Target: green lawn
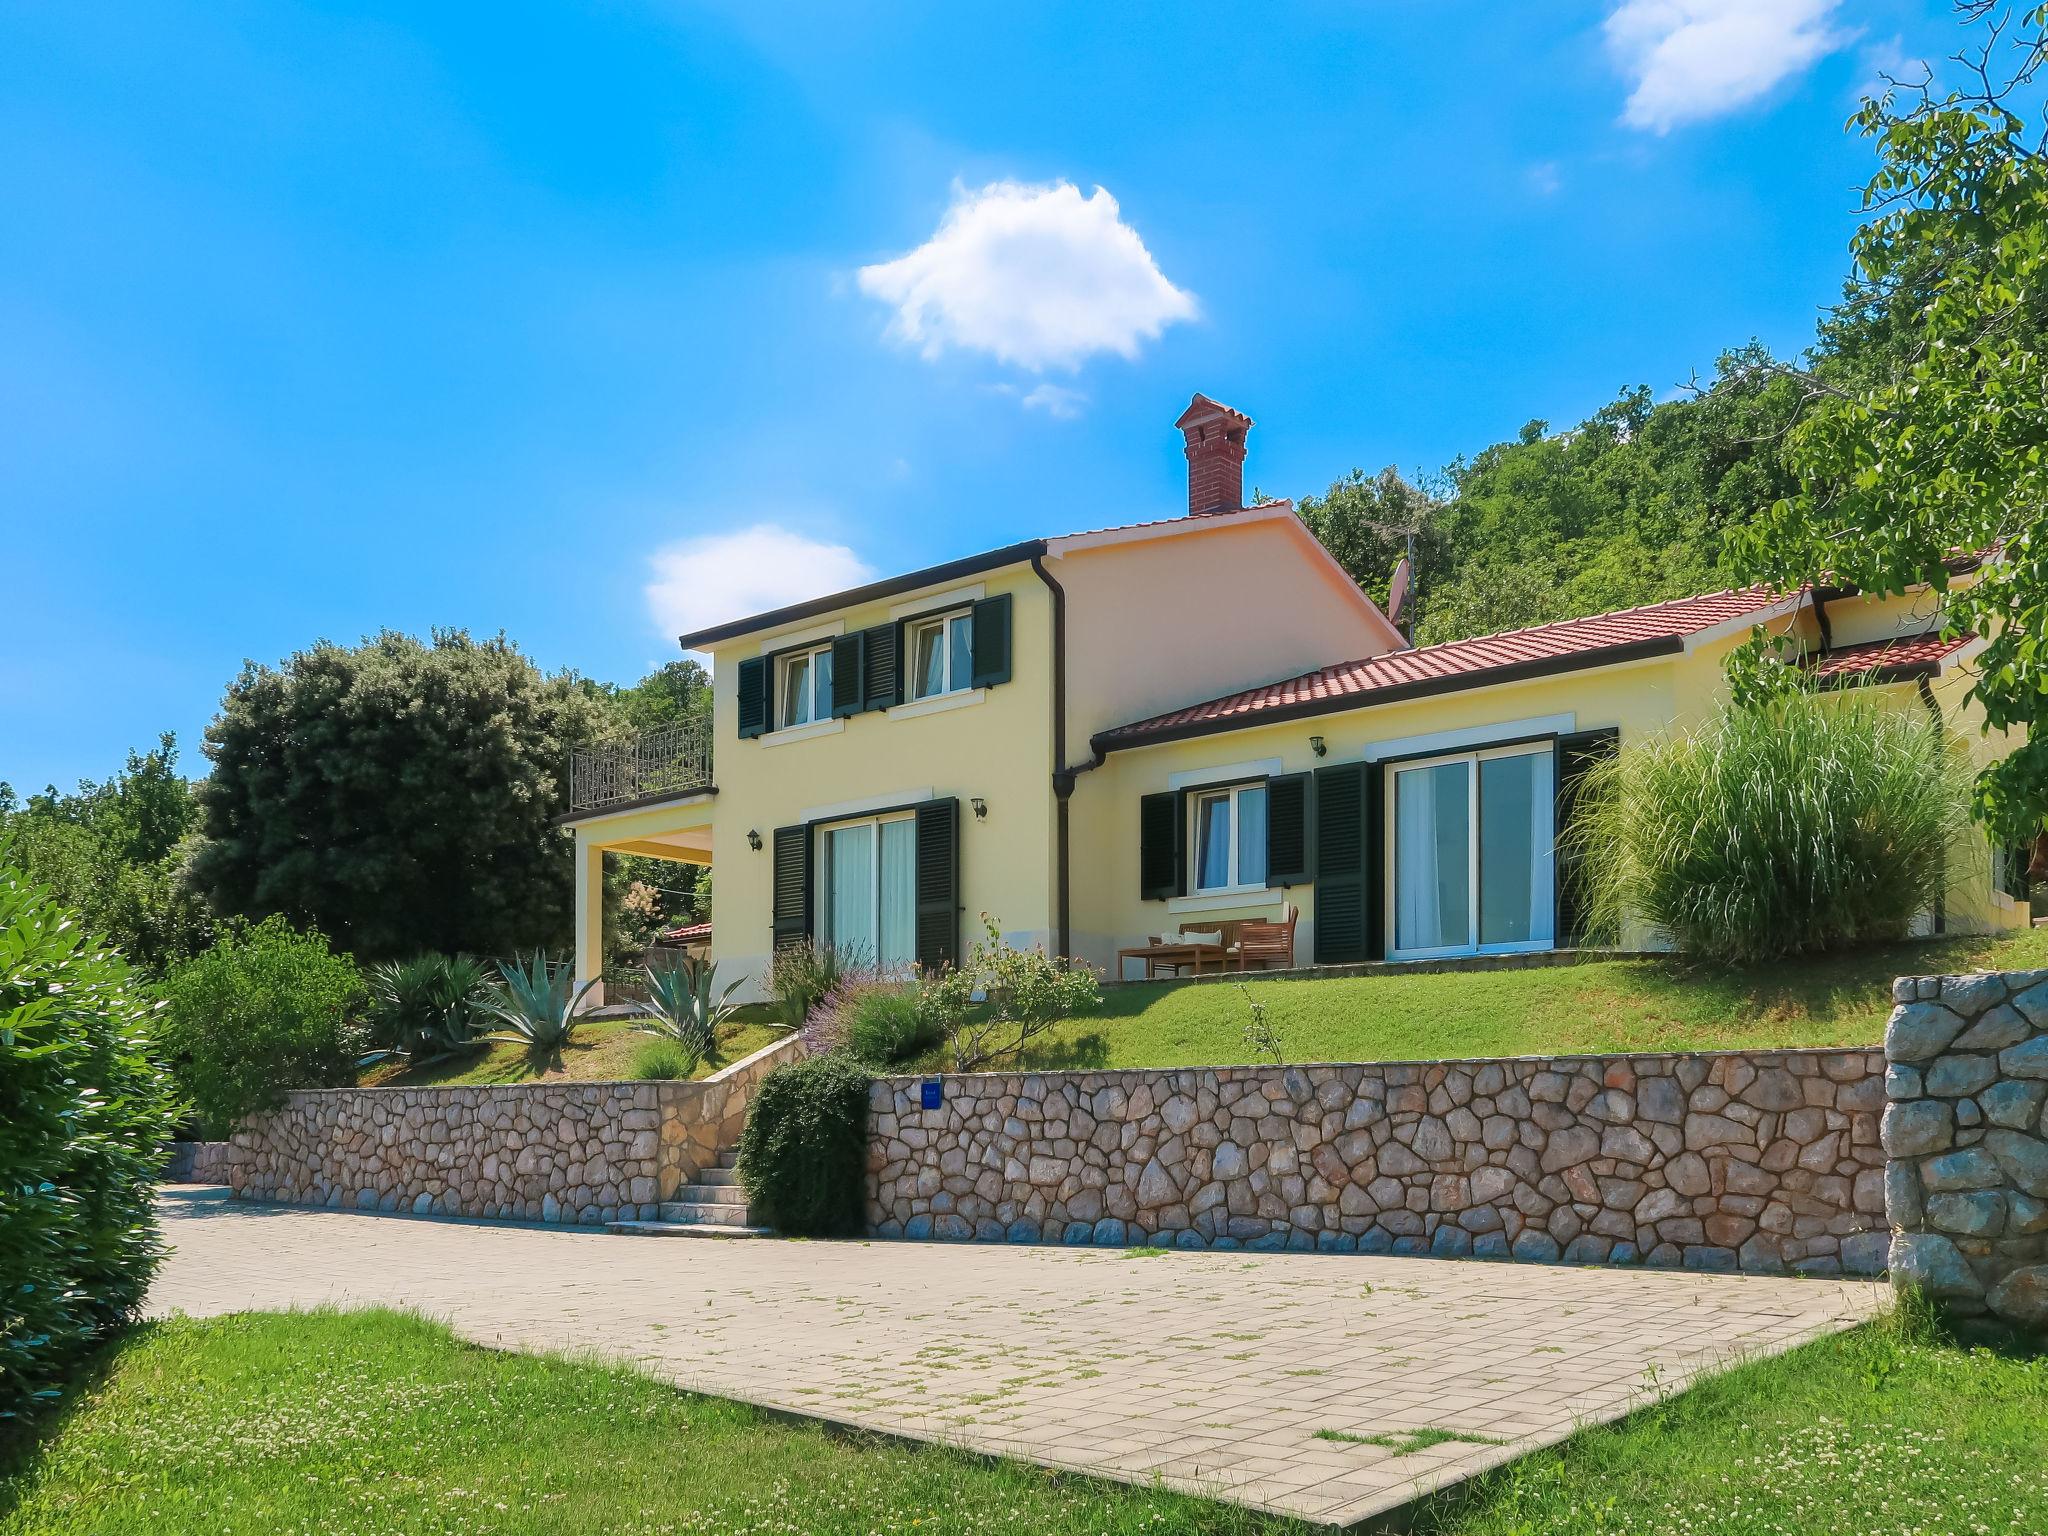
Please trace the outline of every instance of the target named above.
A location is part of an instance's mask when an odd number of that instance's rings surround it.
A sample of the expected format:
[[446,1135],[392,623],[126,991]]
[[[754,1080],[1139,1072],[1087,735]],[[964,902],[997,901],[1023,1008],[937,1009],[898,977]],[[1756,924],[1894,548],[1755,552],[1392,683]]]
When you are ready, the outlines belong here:
[[[0,1454],[0,1536],[457,1536],[694,1533],[1032,1533],[1304,1533],[1307,1528],[1164,1493],[1119,1487],[940,1450],[829,1432],[723,1401],[689,1396],[622,1369],[489,1352],[458,1344],[442,1327],[385,1311],[176,1321],[137,1330],[106,1358],[103,1372],[39,1440]],[[1644,1414],[1519,1461],[1423,1512],[1421,1536],[1972,1536],[2048,1530],[2048,1359],[1960,1349],[1889,1321],[1730,1373]]]
[[[568,1080],[609,1081],[631,1078],[634,1058],[653,1038],[636,1031],[626,1021],[602,1020],[580,1025],[570,1046],[555,1059],[537,1063],[519,1044],[490,1044],[477,1052],[411,1069],[374,1068],[363,1076],[363,1085],[396,1087],[457,1086]],[[716,1053],[701,1065],[694,1076],[705,1077],[779,1039],[787,1031],[749,1013],[720,1028]]]
[[[2028,930],[2010,936],[1918,942],[1749,967],[1716,966],[1662,958],[1603,961],[1539,969],[1370,976],[1354,978],[1246,980],[1252,996],[1265,1004],[1289,1061],[1368,1061],[1588,1052],[1879,1044],[1895,975],[2048,966],[2048,930]],[[1241,1032],[1248,1017],[1245,996],[1236,985],[1188,982],[1108,987],[1101,1010],[1065,1022],[1027,1053],[1028,1066],[1128,1068],[1232,1064],[1249,1060]]]

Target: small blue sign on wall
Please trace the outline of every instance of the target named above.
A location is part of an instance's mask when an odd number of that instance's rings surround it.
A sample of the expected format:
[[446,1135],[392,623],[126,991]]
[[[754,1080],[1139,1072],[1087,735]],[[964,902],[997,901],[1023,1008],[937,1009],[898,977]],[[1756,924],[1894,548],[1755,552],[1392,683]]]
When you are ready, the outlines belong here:
[[941,1107],[943,1100],[943,1083],[938,1080],[927,1080],[921,1083],[921,1107],[926,1110],[934,1110]]

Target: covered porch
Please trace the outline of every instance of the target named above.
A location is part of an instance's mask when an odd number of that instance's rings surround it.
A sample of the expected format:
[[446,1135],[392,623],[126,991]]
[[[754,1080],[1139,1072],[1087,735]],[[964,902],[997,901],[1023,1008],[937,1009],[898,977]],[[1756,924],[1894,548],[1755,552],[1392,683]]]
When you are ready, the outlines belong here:
[[605,855],[636,855],[684,865],[710,867],[713,856],[712,828],[717,790],[713,782],[709,722],[692,720],[644,733],[627,740],[576,750],[571,764],[571,809],[563,819],[574,835],[573,967],[577,987],[596,979],[585,1008],[603,1006]]

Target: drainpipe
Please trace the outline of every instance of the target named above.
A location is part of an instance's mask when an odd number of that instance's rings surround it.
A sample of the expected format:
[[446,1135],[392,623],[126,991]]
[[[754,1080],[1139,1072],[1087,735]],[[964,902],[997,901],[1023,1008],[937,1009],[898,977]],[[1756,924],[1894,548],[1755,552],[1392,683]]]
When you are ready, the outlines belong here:
[[1066,595],[1063,586],[1046,570],[1042,549],[1030,559],[1031,568],[1051,593],[1053,618],[1052,649],[1053,681],[1053,788],[1056,799],[1055,889],[1056,909],[1056,955],[1063,959],[1071,959],[1070,917],[1070,799],[1077,775],[1100,766],[1104,759],[1099,751],[1086,763],[1071,767],[1066,764],[1067,713],[1066,692]]
[[[1945,731],[1945,721],[1942,709],[1934,694],[1929,676],[1923,673],[1918,680],[1919,697],[1932,718],[1937,733]],[[1932,917],[1933,932],[1940,935],[1946,931],[1945,884],[1946,857],[1944,852],[1942,863],[1942,879],[1935,896]]]

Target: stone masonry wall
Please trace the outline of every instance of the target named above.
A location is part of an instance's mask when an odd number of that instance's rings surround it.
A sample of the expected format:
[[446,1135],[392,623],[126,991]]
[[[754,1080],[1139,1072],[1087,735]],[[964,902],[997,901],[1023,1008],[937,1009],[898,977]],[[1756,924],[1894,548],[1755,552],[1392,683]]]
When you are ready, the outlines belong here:
[[1889,1155],[1886,1210],[1895,1235],[1889,1256],[1894,1285],[1922,1291],[1961,1316],[1993,1314],[2009,1324],[2048,1329],[2048,970],[1899,979],[1886,1037],[1888,1103],[1881,1133]]
[[1012,1241],[1304,1249],[1872,1275],[1884,1268],[1883,1055],[1876,1049],[960,1076],[943,1079],[940,1108],[921,1108],[921,1079],[883,1078],[872,1089],[868,1220],[876,1235]]
[[236,1197],[343,1208],[590,1224],[658,1216],[657,1206],[738,1140],[751,1094],[767,1071],[801,1047],[794,1037],[774,1044],[706,1079],[692,1082],[567,1082],[444,1088],[382,1088],[296,1092],[274,1113],[252,1118],[231,1137],[219,1172]]

